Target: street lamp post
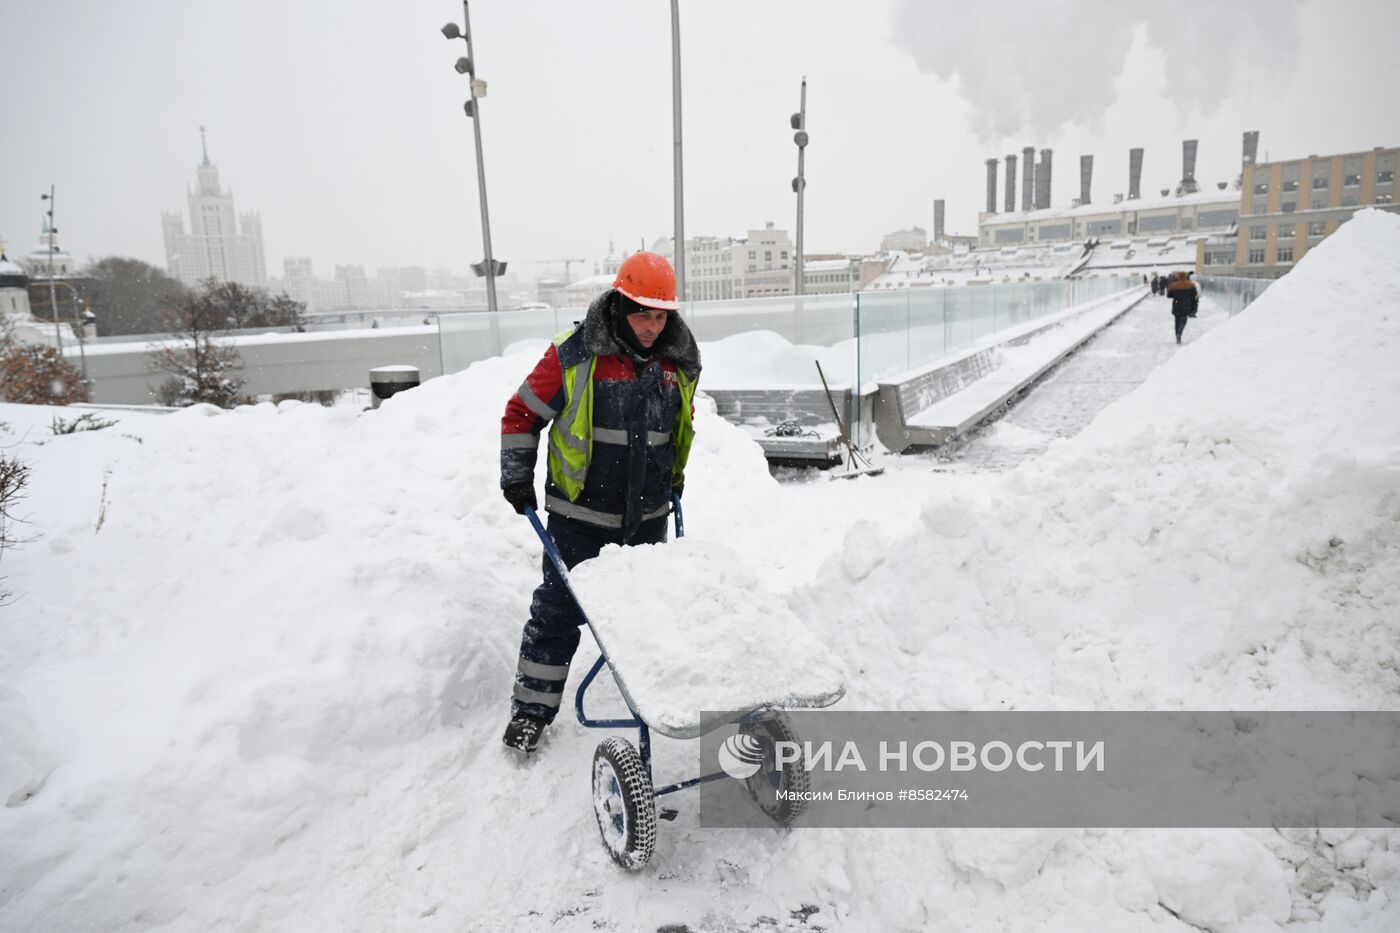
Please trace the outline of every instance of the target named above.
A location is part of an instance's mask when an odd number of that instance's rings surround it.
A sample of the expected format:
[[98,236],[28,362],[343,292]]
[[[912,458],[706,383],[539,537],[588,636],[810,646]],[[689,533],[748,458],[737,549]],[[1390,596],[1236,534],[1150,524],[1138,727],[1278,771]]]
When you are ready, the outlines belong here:
[[54,264],[56,227],[54,222],[55,206],[55,186],[51,184],[49,193],[41,195],[41,200],[48,202],[47,216],[48,238],[48,252],[50,308],[54,318],[57,349],[62,354],[63,344],[60,322],[57,308]]
[[794,141],[798,149],[798,173],[791,183],[797,199],[795,295],[802,296],[805,292],[803,233],[803,216],[805,181],[804,165],[805,161],[805,148],[808,142],[808,135],[805,129],[806,80],[804,75],[801,86],[800,111],[791,115],[791,127],[795,130]]
[[481,213],[484,259],[480,266],[472,267],[486,278],[488,306],[490,312],[498,311],[495,281],[496,275],[505,271],[505,263],[497,265],[492,254],[479,110],[479,99],[486,95],[486,84],[475,75],[475,62],[469,18],[468,0],[463,0],[464,24],[460,30],[455,23],[448,23],[440,30],[447,39],[463,38],[467,46],[467,56],[459,58],[453,67],[458,73],[470,76],[470,100],[465,103],[464,110],[473,123],[478,184]]
[[673,79],[673,139],[674,161],[674,254],[678,300],[686,300],[685,279],[686,246],[684,236],[683,201],[682,120],[679,14],[678,0],[671,0]]
[[[76,330],[76,336],[79,344],[81,369],[84,385],[90,385],[85,358],[85,328],[87,321],[84,314],[79,311],[80,304],[85,305],[76,288],[70,282],[61,282],[55,283],[51,276],[50,283],[51,304],[56,300],[53,290],[57,285],[68,289],[72,298],[73,320]],[[60,319],[55,305],[53,310],[56,323]]]

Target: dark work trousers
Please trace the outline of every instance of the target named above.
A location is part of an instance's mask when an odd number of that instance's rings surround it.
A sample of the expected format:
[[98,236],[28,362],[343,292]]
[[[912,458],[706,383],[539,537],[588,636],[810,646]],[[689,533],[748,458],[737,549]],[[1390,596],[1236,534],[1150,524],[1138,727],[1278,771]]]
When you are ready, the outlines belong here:
[[[572,659],[580,640],[579,627],[586,623],[584,617],[546,553],[543,558],[543,582],[533,593],[529,620],[524,628],[512,701],[512,713],[552,721],[559,709]],[[597,556],[605,545],[622,543],[622,529],[608,529],[551,513],[548,518],[547,528],[567,568],[572,569],[579,563]],[[667,539],[668,516],[643,522],[629,544],[663,543]],[[626,601],[626,594],[618,594],[619,599]]]
[[1181,343],[1184,331],[1188,318],[1187,314],[1174,313],[1175,323],[1175,334],[1177,343]]

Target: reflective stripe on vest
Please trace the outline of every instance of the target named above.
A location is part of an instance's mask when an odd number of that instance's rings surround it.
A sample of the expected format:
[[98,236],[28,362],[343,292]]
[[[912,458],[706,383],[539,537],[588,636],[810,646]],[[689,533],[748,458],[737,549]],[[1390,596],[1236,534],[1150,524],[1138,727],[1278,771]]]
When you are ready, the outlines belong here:
[[[626,431],[620,429],[593,428],[593,442],[625,446],[629,443]],[[671,432],[664,432],[646,431],[646,442],[648,446],[660,446],[670,441],[672,436]]]
[[[589,357],[586,371],[581,374],[582,363],[566,368],[562,374],[566,405],[553,422],[549,435],[548,467],[552,481],[571,501],[576,500],[583,490],[591,457],[592,427],[593,377],[596,367],[596,357]],[[557,349],[574,333],[567,331],[556,336],[554,342]],[[579,376],[583,375],[583,386],[578,385]]]
[[[612,529],[619,529],[623,527],[624,516],[617,513],[611,513],[587,508],[553,496],[546,496],[545,502],[546,510],[554,514],[586,522],[595,525]],[[642,521],[647,521],[669,514],[671,506],[669,501],[660,507],[642,515]]]

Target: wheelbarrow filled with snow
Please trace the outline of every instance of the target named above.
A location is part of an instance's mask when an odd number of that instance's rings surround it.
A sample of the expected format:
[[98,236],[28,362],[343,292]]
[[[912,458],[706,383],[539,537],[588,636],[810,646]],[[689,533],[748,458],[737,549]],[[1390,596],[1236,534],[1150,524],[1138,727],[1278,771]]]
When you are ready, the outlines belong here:
[[[596,747],[592,769],[593,802],[603,843],[612,859],[627,870],[639,870],[653,854],[658,816],[656,798],[728,776],[724,770],[660,786],[654,783],[651,758],[651,733],[675,739],[693,739],[737,721],[740,729],[725,748],[759,769],[744,782],[760,808],[783,825],[800,815],[808,775],[797,763],[777,765],[776,742],[797,740],[781,711],[831,706],[845,693],[841,665],[778,597],[767,591],[735,552],[719,543],[685,539],[679,500],[674,499],[677,542],[667,545],[611,546],[570,574],[536,512],[526,511],[552,563],[580,606],[601,654],[576,689],[575,707],[579,722],[588,728],[638,730],[636,746],[622,737],[607,738]],[[605,666],[609,669],[632,718],[592,719],[584,711],[585,694]]]

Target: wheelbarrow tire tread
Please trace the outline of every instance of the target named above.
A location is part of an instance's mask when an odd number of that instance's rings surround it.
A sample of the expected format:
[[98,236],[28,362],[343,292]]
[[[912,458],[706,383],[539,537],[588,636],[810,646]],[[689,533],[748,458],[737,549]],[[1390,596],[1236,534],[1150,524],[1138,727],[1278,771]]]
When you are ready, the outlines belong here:
[[[653,787],[644,762],[636,748],[624,738],[612,737],[598,744],[594,758],[594,789],[595,811],[604,848],[618,865],[630,871],[640,870],[648,861],[654,852],[657,828],[657,817]],[[598,806],[597,770],[599,759],[605,759],[618,781],[625,814],[626,827],[620,848],[609,844],[605,816]]]
[[[805,797],[809,787],[809,775],[799,762],[792,762],[783,767],[776,784],[773,783],[772,772],[762,769],[745,782],[750,794],[763,812],[780,825],[789,825],[807,809],[808,803]],[[776,741],[795,742],[799,740],[787,717],[779,715],[747,724],[743,727],[744,731],[757,736],[771,748]],[[792,796],[785,800],[778,800],[775,792],[779,789],[788,791]],[[765,766],[770,761],[769,756],[765,754]]]

